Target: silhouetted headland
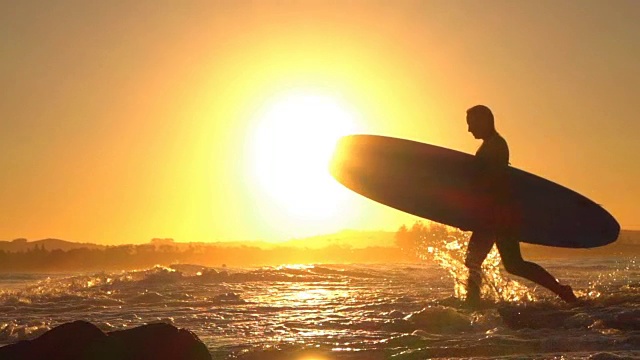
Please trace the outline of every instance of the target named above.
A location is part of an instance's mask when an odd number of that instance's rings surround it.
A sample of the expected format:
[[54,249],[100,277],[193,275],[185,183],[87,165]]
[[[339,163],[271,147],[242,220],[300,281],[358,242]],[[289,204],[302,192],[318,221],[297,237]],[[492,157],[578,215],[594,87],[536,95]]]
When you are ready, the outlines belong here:
[[[279,243],[255,242],[251,241],[241,242],[189,243],[177,242],[172,239],[154,239],[145,244],[108,246],[86,243],[77,243],[57,239],[0,241],[0,272],[94,271],[135,269],[180,263],[197,264],[207,266],[264,266],[291,263],[403,263],[420,262],[420,253],[430,246],[436,246],[458,230],[435,224],[428,225],[418,220],[410,228],[404,225],[395,232],[373,231],[348,231],[316,237],[291,240]],[[622,256],[640,255],[640,230],[623,230],[618,240],[610,245],[589,249],[569,249],[523,244],[523,253],[532,258],[560,258]]]

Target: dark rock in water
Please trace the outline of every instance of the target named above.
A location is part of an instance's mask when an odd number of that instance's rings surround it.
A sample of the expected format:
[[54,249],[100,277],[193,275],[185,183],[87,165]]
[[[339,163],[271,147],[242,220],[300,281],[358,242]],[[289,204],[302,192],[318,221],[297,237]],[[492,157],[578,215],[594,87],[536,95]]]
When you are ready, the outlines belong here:
[[206,347],[194,334],[187,330],[177,328],[170,324],[160,323],[145,325],[131,329],[110,332],[105,334],[93,324],[83,321],[76,321],[71,323],[66,323],[54,328],[35,339],[23,341],[0,348],[0,359],[38,359],[93,360],[148,360],[201,360],[210,360],[211,356]]
[[84,321],[76,321],[69,323],[65,323],[50,330],[35,339],[21,341],[0,348],[0,359],[85,359],[88,351],[96,344],[108,336],[94,325]]
[[155,323],[131,329],[116,331],[108,333],[108,341],[106,345],[107,350],[111,352],[109,359],[182,359],[186,360],[197,359],[205,359],[210,360],[211,356],[206,347],[192,332],[184,329],[179,329],[170,324],[162,323]]

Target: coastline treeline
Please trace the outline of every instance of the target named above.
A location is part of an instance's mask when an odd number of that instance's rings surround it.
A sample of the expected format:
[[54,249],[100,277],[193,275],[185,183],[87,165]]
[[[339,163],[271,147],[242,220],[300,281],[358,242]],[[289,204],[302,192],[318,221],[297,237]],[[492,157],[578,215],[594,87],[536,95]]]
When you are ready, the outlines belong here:
[[275,247],[268,249],[251,246],[192,245],[188,246],[145,244],[141,245],[132,245],[110,246],[103,249],[78,248],[65,251],[57,249],[49,250],[41,246],[26,251],[14,252],[0,251],[0,272],[62,271],[95,270],[120,270],[146,268],[156,265],[166,266],[178,263],[197,264],[207,266],[256,266],[301,263],[375,263],[411,261],[411,257],[397,247],[372,247],[356,249],[347,246],[333,245],[317,249],[293,247]]
[[[264,247],[247,244],[203,243],[179,243],[169,239],[152,239],[148,244],[132,245],[104,246],[92,244],[74,244],[80,247],[63,249],[47,249],[42,241],[30,246],[26,239],[17,239],[12,242],[25,250],[13,251],[0,249],[0,272],[48,272],[122,270],[148,268],[156,265],[193,264],[218,267],[223,265],[241,267],[289,264],[330,263],[407,263],[424,261],[429,247],[442,248],[447,241],[464,238],[464,232],[436,223],[417,221],[411,226],[402,225],[393,235],[393,242],[386,246],[354,247],[347,243],[331,244],[312,248],[303,246],[279,245]],[[523,256],[533,258],[568,258],[575,257],[636,256],[640,253],[640,242],[635,238],[640,236],[640,232],[629,231],[622,234],[620,240],[604,247],[592,249],[568,249],[522,244]],[[74,243],[65,242],[67,247]]]

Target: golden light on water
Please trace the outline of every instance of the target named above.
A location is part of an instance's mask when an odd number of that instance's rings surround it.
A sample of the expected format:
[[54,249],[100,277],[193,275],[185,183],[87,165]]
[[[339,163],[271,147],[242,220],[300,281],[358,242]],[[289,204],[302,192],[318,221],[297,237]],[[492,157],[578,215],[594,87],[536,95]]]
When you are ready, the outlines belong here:
[[306,355],[302,357],[297,360],[329,360],[329,358],[321,356],[315,355]]
[[338,138],[358,131],[355,112],[336,98],[326,95],[303,91],[295,91],[280,96],[271,101],[262,112],[258,114],[252,138],[251,166],[255,181],[265,195],[278,209],[292,219],[324,222],[331,227],[331,220],[341,217],[348,209],[347,198],[348,192],[331,177],[328,171],[329,162]]

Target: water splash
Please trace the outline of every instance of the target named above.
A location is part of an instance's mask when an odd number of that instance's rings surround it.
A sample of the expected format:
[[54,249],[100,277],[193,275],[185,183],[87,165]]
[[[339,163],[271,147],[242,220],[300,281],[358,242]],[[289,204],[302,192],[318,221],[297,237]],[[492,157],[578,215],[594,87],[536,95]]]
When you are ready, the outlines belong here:
[[[417,255],[423,260],[434,261],[451,275],[454,281],[454,289],[455,297],[461,299],[466,298],[467,292],[466,285],[468,277],[468,270],[464,264],[470,233],[466,233],[456,229],[449,229],[444,238],[434,239],[424,236],[420,240],[417,249]],[[482,265],[482,280],[481,293],[483,298],[495,301],[517,302],[522,301],[535,301],[535,296],[527,287],[503,275],[499,265],[501,261],[499,252],[494,245]]]

